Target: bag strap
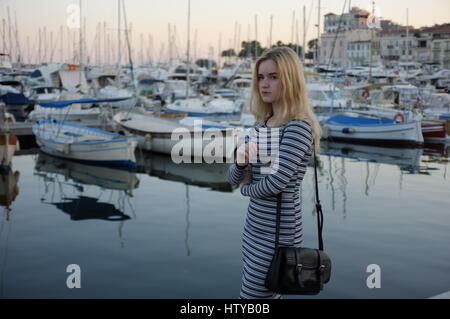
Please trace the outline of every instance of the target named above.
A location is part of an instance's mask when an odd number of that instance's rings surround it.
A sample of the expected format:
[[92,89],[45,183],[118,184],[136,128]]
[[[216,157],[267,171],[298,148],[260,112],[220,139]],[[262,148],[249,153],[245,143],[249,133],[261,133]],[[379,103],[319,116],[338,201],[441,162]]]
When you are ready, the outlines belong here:
[[[316,196],[316,208],[318,231],[318,244],[319,250],[323,251],[323,240],[322,236],[323,222],[323,215],[322,208],[319,197],[318,181],[317,176],[317,156],[315,150],[314,143],[313,143],[314,167],[315,192]],[[281,213],[282,191],[277,196],[277,204],[276,227],[276,233],[275,246],[275,250],[277,250],[279,246],[279,238],[281,218]],[[284,136],[284,128],[281,134],[280,142],[279,144],[281,149],[281,142]]]

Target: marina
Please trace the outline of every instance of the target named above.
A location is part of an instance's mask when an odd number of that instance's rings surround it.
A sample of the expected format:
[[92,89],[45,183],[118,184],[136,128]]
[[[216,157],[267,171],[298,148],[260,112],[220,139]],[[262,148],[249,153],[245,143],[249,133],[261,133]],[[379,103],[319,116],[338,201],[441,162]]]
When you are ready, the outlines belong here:
[[[321,127],[322,137],[318,157],[318,181],[325,222],[324,239],[326,250],[333,261],[332,280],[318,296],[285,296],[291,298],[381,299],[447,297],[450,289],[448,242],[450,234],[450,22],[420,27],[377,17],[373,0],[367,10],[345,1],[342,13],[325,13],[320,0],[313,0],[308,18],[306,5],[292,11],[291,41],[274,41],[272,14],[266,42],[258,32],[258,14],[248,26],[245,40],[241,32],[241,22],[234,23],[234,35],[226,45],[221,33],[200,54],[197,29],[192,31],[191,0],[187,0],[182,32],[169,22],[158,48],[152,34],[138,33],[136,7],[126,0],[111,1],[107,8],[114,13],[113,23],[96,21],[98,28],[86,27],[87,4],[80,0],[74,4],[79,15],[72,21],[78,27],[60,26],[59,33],[35,27],[35,50],[18,35],[23,26],[10,18],[9,1],[0,32],[0,299],[83,298],[203,298],[238,298],[242,277],[242,232],[249,200],[229,180],[229,168],[235,161],[238,147],[251,137],[257,121],[251,105],[252,94],[261,94],[253,80],[256,59],[269,47],[290,47],[302,64],[309,101]],[[316,241],[313,162],[309,163],[301,189],[303,245],[312,247]],[[68,264],[82,268],[82,289],[67,289]],[[371,289],[367,283],[371,264],[381,267],[383,288]],[[317,23],[311,18],[317,9]]]
[[[227,181],[228,164],[173,164],[168,156],[136,151],[138,170],[133,172],[89,165],[59,159],[40,153],[15,156],[13,169],[1,177],[2,216],[0,227],[0,298],[164,298],[236,298],[240,286],[241,258],[240,253],[242,230],[247,202]],[[450,284],[446,269],[450,261],[445,249],[450,235],[448,190],[450,186],[450,145],[427,145],[423,148],[401,149],[330,142],[323,142],[320,158],[319,184],[325,215],[325,244],[335,263],[335,278],[318,298],[427,298],[445,292]],[[310,169],[306,175],[303,191],[304,204],[305,245],[313,245],[315,238],[313,195],[313,177]],[[83,271],[82,288],[76,291],[65,288],[66,265],[78,263]],[[371,290],[366,287],[366,267],[374,263],[382,266],[382,289]],[[425,268],[431,270],[420,276],[416,276]]]

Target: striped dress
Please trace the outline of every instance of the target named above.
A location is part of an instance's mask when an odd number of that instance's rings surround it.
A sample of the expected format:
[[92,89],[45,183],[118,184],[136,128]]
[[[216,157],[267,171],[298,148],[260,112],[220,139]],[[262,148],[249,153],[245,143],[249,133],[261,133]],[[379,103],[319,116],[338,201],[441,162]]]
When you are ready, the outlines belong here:
[[[277,194],[282,192],[280,239],[280,244],[298,247],[302,244],[302,227],[301,192],[302,182],[307,169],[307,165],[312,154],[312,132],[310,124],[305,120],[293,120],[284,125],[284,135],[282,141],[278,143],[280,136],[281,128],[269,128],[264,124],[257,124],[254,128],[255,141],[258,145],[258,153],[255,160],[251,161],[252,180],[250,184],[241,186],[241,194],[250,198],[244,229],[242,246],[243,274],[240,295],[241,299],[258,298],[269,298],[276,299],[282,297],[266,289],[264,285],[265,278],[274,253],[275,243]],[[238,167],[234,164],[230,166],[228,177],[230,183],[234,186],[239,185],[244,178],[246,170]],[[267,162],[267,157],[260,154],[275,155],[272,164]]]

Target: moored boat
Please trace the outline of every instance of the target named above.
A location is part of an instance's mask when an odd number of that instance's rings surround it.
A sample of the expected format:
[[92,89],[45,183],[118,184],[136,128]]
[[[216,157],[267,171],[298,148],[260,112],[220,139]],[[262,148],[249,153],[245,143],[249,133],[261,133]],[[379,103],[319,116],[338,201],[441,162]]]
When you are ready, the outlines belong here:
[[137,141],[115,133],[112,133],[71,123],[58,121],[53,119],[45,119],[40,121],[33,126],[33,133],[36,137],[36,142],[44,153],[63,158],[92,164],[103,165],[126,166],[136,166],[136,161],[134,152],[137,145]]
[[323,123],[324,137],[333,140],[349,141],[353,142],[364,143],[401,146],[415,146],[422,145],[424,141],[422,133],[420,121],[411,121],[399,123],[393,120],[362,117],[358,117],[343,115],[337,115],[331,117]]

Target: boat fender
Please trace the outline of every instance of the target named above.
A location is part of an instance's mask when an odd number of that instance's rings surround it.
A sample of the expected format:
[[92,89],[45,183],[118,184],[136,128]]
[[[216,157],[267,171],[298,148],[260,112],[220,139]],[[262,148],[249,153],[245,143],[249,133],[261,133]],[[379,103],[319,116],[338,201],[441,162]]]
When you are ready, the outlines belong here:
[[343,128],[342,131],[342,133],[346,134],[350,134],[355,133],[355,130],[352,128]]
[[397,122],[403,123],[405,122],[405,118],[403,114],[403,113],[398,112],[394,117],[393,120]]

